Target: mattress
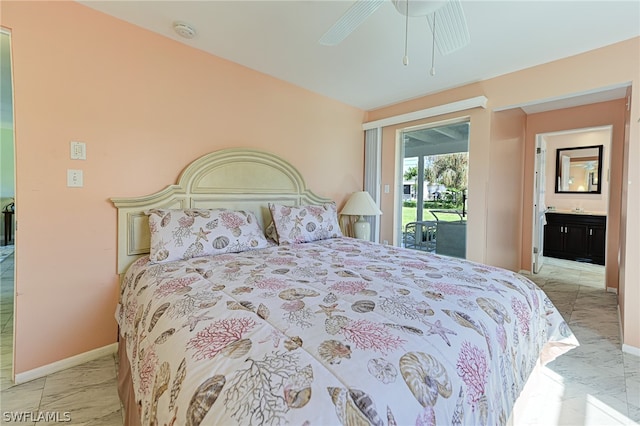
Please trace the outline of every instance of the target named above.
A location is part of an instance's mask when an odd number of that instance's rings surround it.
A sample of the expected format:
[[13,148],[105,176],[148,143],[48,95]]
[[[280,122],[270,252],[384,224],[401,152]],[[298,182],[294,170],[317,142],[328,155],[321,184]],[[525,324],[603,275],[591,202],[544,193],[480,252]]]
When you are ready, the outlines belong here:
[[123,382],[131,378],[121,395],[133,424],[228,425],[440,424],[467,425],[506,424],[515,403],[538,359],[544,364],[579,344],[546,294],[527,278],[510,271],[460,259],[342,237],[300,244],[203,257],[157,264],[142,256],[124,275],[116,317],[120,328],[123,356],[119,373]]

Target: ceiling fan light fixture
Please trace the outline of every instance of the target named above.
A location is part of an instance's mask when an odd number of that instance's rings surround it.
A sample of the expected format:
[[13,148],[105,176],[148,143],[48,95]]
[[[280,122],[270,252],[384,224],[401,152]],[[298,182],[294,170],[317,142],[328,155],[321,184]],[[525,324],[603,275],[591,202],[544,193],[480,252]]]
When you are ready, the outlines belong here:
[[196,36],[196,32],[194,28],[190,25],[186,23],[177,21],[173,23],[173,28],[176,33],[180,36],[187,39],[192,39]]

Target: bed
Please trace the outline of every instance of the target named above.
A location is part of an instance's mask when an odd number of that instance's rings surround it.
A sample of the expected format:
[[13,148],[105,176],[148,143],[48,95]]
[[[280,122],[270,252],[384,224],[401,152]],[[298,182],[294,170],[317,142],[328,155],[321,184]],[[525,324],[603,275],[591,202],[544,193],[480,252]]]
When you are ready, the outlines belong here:
[[155,194],[137,198],[113,198],[118,211],[118,272],[122,274],[120,298],[115,315],[119,325],[119,393],[126,412],[126,425],[338,425],[399,425],[412,424],[491,425],[512,423],[514,406],[533,370],[578,345],[566,322],[540,288],[524,277],[510,271],[460,259],[357,240],[342,235],[335,203],[308,190],[301,175],[292,165],[271,153],[245,149],[229,149],[208,154],[187,166],[176,183]]

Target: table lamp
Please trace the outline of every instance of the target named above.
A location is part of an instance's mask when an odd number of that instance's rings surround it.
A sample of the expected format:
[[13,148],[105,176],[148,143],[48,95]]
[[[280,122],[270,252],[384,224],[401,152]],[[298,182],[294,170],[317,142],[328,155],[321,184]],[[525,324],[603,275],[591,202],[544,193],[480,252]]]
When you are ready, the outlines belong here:
[[375,216],[383,214],[377,206],[367,191],[359,191],[352,194],[341,212],[344,215],[352,215],[359,216],[359,218],[353,225],[354,233],[356,238],[366,240],[370,240],[370,225],[364,218],[364,216]]

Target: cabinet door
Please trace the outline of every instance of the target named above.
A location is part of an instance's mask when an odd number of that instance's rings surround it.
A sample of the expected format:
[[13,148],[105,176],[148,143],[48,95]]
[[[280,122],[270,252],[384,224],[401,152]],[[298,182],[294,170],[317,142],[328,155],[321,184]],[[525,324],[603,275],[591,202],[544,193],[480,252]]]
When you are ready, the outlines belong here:
[[544,255],[553,255],[563,251],[564,247],[563,240],[563,226],[558,225],[553,223],[549,223],[544,226]]
[[579,258],[588,257],[587,234],[588,236],[587,226],[574,224],[566,224],[564,228],[564,248],[566,253]]
[[606,239],[606,232],[604,227],[596,226],[590,226],[588,232],[588,246],[589,256],[593,259],[594,263],[604,264],[605,253]]

